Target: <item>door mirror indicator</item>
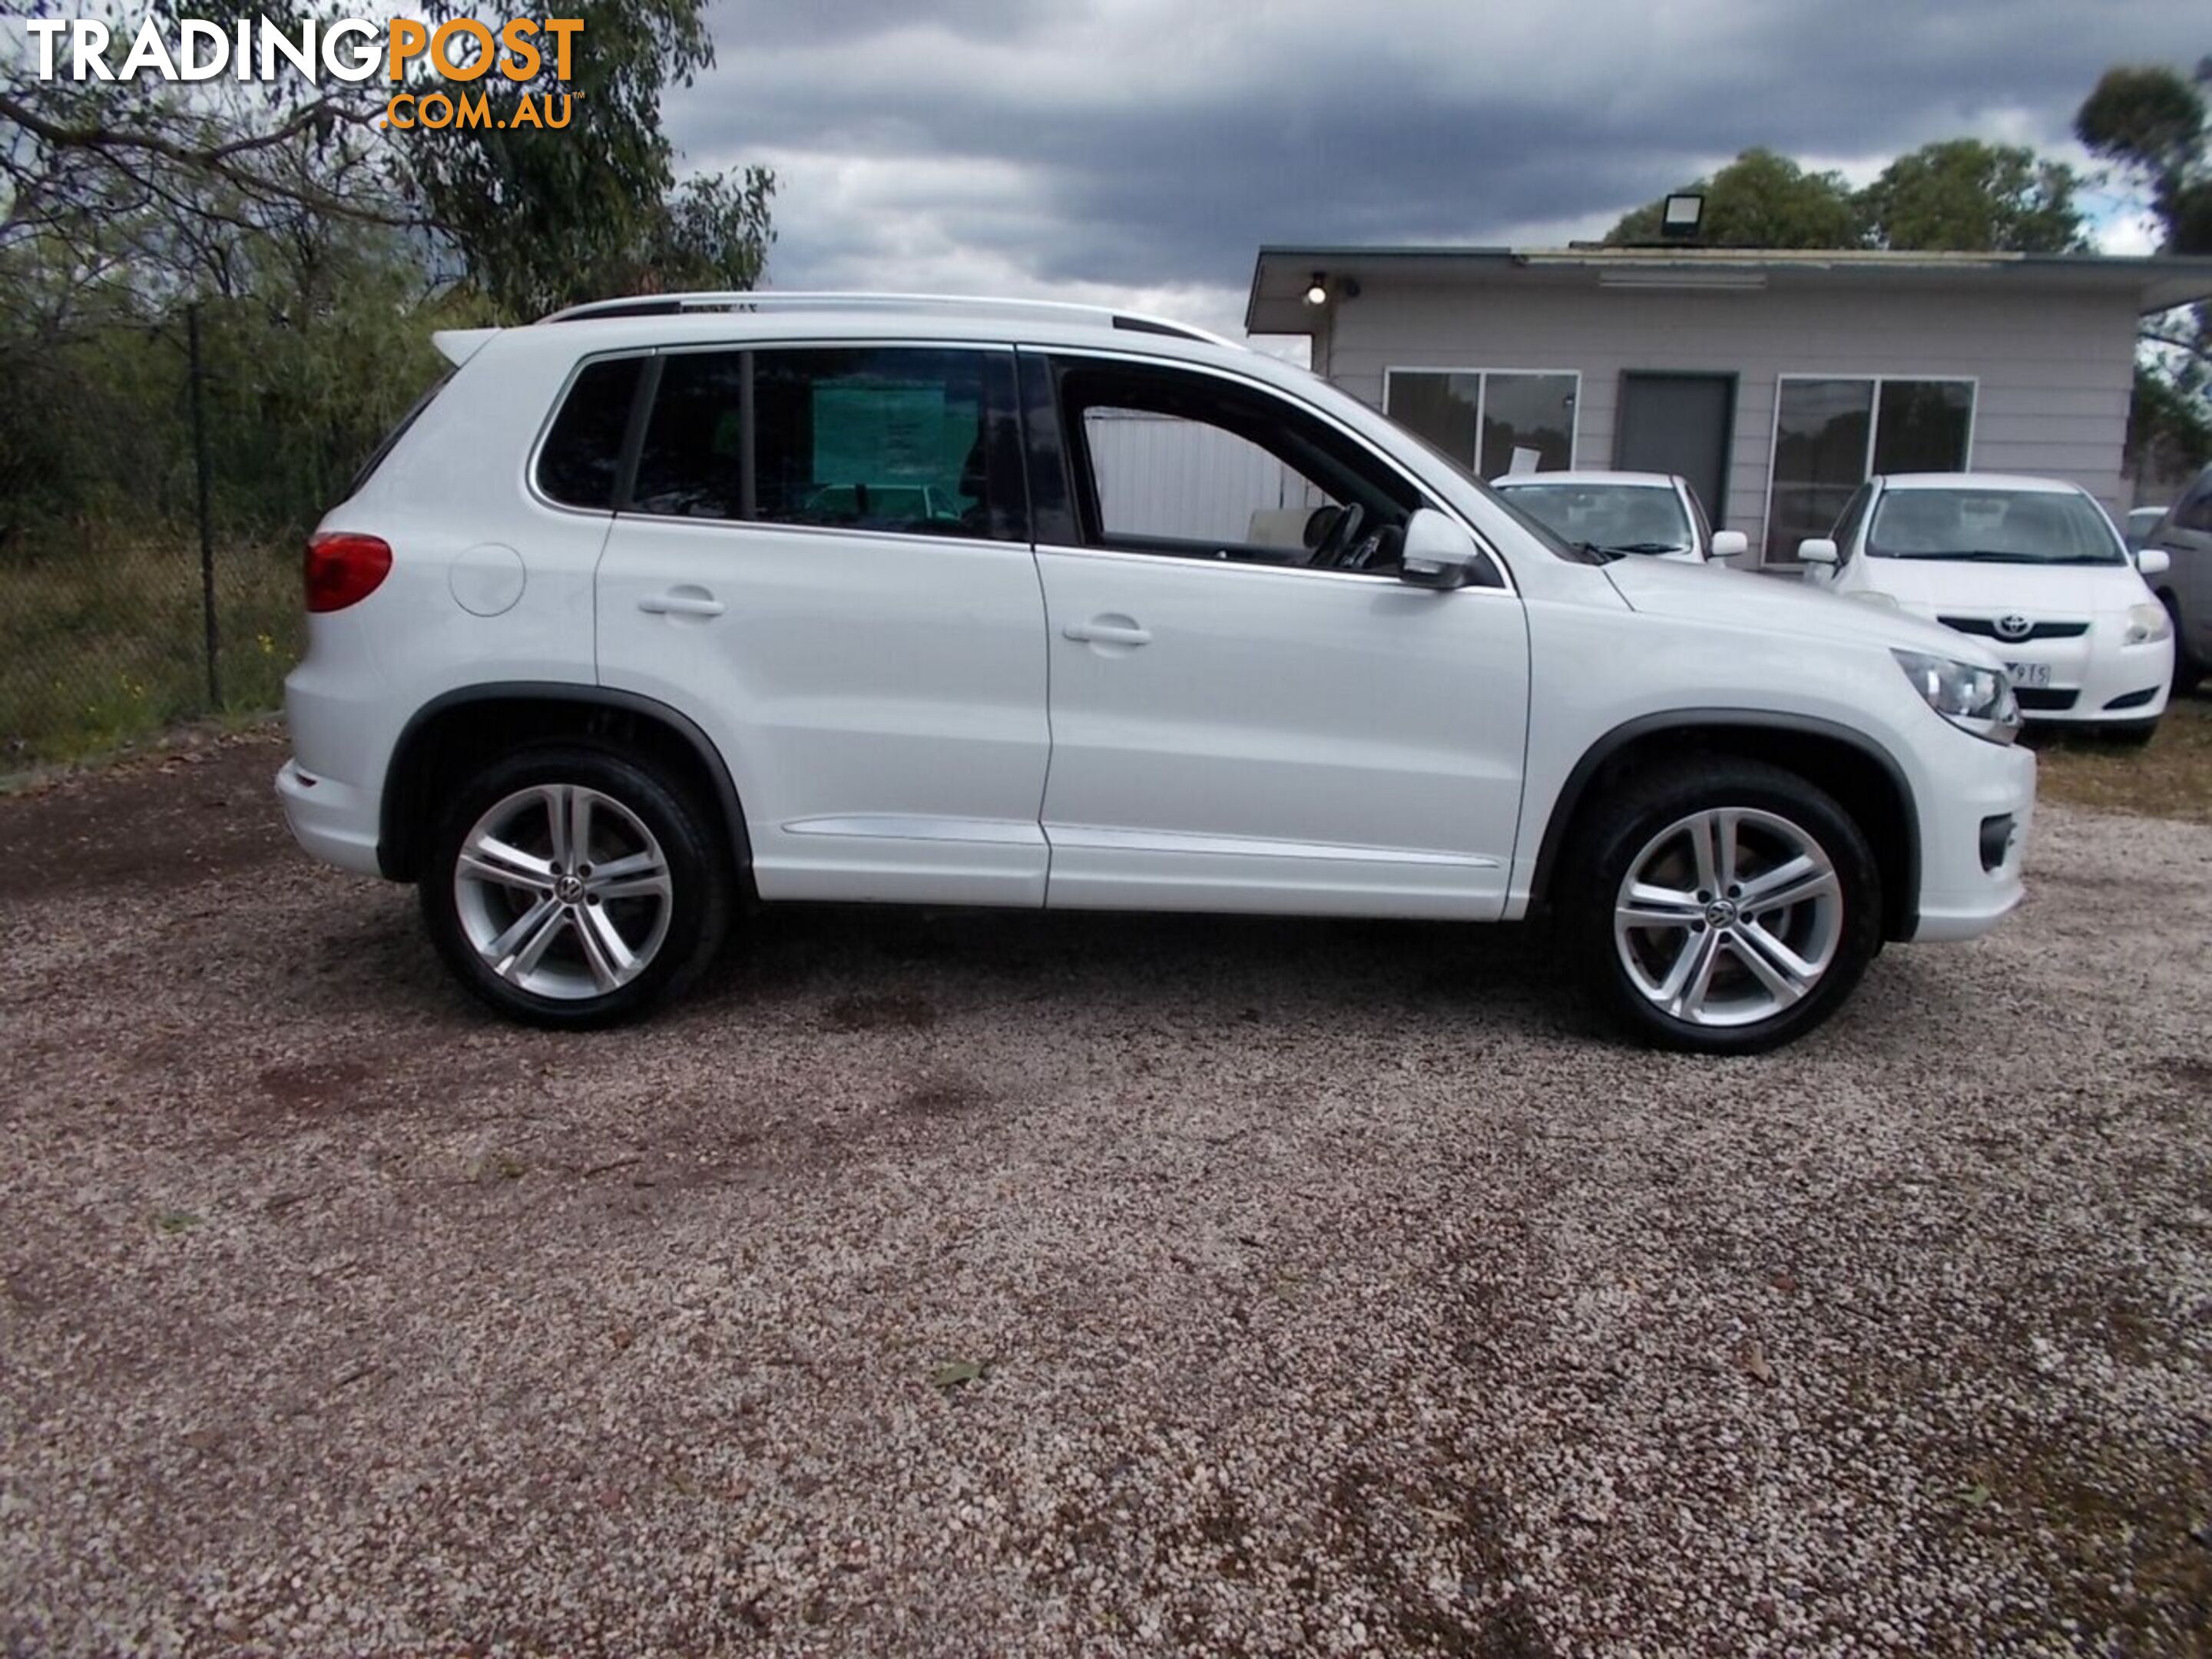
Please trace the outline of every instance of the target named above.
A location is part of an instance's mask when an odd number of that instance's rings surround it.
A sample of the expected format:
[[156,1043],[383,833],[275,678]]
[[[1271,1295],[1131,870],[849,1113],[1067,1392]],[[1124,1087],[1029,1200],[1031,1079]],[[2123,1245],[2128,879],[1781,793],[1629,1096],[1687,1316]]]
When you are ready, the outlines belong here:
[[1436,508],[1417,508],[1407,523],[1399,576],[1407,585],[1448,592],[1466,586],[1482,553],[1470,532],[1460,522]]

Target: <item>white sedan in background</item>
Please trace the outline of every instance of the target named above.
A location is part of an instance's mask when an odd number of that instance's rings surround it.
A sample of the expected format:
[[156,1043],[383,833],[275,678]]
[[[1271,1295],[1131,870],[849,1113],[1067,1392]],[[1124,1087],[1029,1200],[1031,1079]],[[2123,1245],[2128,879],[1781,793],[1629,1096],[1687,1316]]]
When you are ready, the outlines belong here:
[[1586,471],[1510,474],[1493,480],[1493,486],[1517,507],[1571,544],[1589,545],[1604,552],[1658,556],[1688,562],[1734,559],[1747,551],[1747,540],[1741,532],[1715,532],[1694,489],[1681,477],[1645,472]]
[[2167,703],[2174,650],[2170,617],[2142,579],[2167,568],[2167,555],[2154,548],[2130,557],[2118,529],[2093,496],[2073,483],[2048,478],[1990,474],[1878,475],[1851,497],[1829,537],[1804,541],[1797,550],[1810,582],[1844,595],[1897,606],[1990,644],[2005,659],[2023,716],[2030,721],[2091,726],[2133,741],[2148,740]]

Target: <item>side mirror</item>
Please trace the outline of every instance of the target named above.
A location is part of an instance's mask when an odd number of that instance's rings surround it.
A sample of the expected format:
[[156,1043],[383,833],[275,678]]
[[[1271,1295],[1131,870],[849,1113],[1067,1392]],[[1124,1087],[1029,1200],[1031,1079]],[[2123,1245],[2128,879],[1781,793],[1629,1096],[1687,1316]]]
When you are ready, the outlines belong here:
[[1802,540],[1797,547],[1797,557],[1803,564],[1834,567],[1839,563],[1838,548],[1833,540],[1823,538]]
[[2171,569],[2171,557],[2164,548],[2146,547],[2138,550],[2134,556],[2136,568],[2142,576],[2150,577],[2166,574]]
[[1413,513],[1406,525],[1399,580],[1412,586],[1442,591],[1454,590],[1468,584],[1482,554],[1471,532],[1464,526],[1437,509],[1423,507]]
[[1714,561],[1729,561],[1741,556],[1748,551],[1748,540],[1745,532],[1732,531],[1718,531],[1712,534],[1709,556]]

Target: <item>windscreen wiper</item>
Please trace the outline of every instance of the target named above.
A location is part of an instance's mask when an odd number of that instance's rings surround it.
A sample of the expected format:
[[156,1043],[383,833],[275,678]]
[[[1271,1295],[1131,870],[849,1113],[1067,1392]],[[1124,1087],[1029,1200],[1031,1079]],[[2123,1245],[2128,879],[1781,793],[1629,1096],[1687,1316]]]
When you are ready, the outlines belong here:
[[1607,544],[1602,550],[1618,554],[1661,555],[1685,550],[1681,544],[1651,542]]

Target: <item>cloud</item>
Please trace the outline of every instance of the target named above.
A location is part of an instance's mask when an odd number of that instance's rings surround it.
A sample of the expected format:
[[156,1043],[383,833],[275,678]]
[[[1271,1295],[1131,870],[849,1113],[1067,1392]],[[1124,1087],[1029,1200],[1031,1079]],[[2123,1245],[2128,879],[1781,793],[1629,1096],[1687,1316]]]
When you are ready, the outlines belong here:
[[1900,149],[1964,131],[2060,148],[2074,109],[2105,67],[2119,61],[2193,62],[2207,46],[2200,0],[2102,0],[2087,29],[2081,0],[1863,0],[1848,8],[1743,0],[1587,0],[1577,7],[1511,9],[1426,0],[1356,6],[1310,0],[833,0],[817,6],[726,0],[712,12],[718,68],[668,100],[671,128],[690,165],[713,167],[765,160],[781,175],[771,276],[781,287],[939,288],[1151,301],[1231,329],[1261,241],[1549,241],[1600,232],[1620,212],[1760,143],[1865,178]]

